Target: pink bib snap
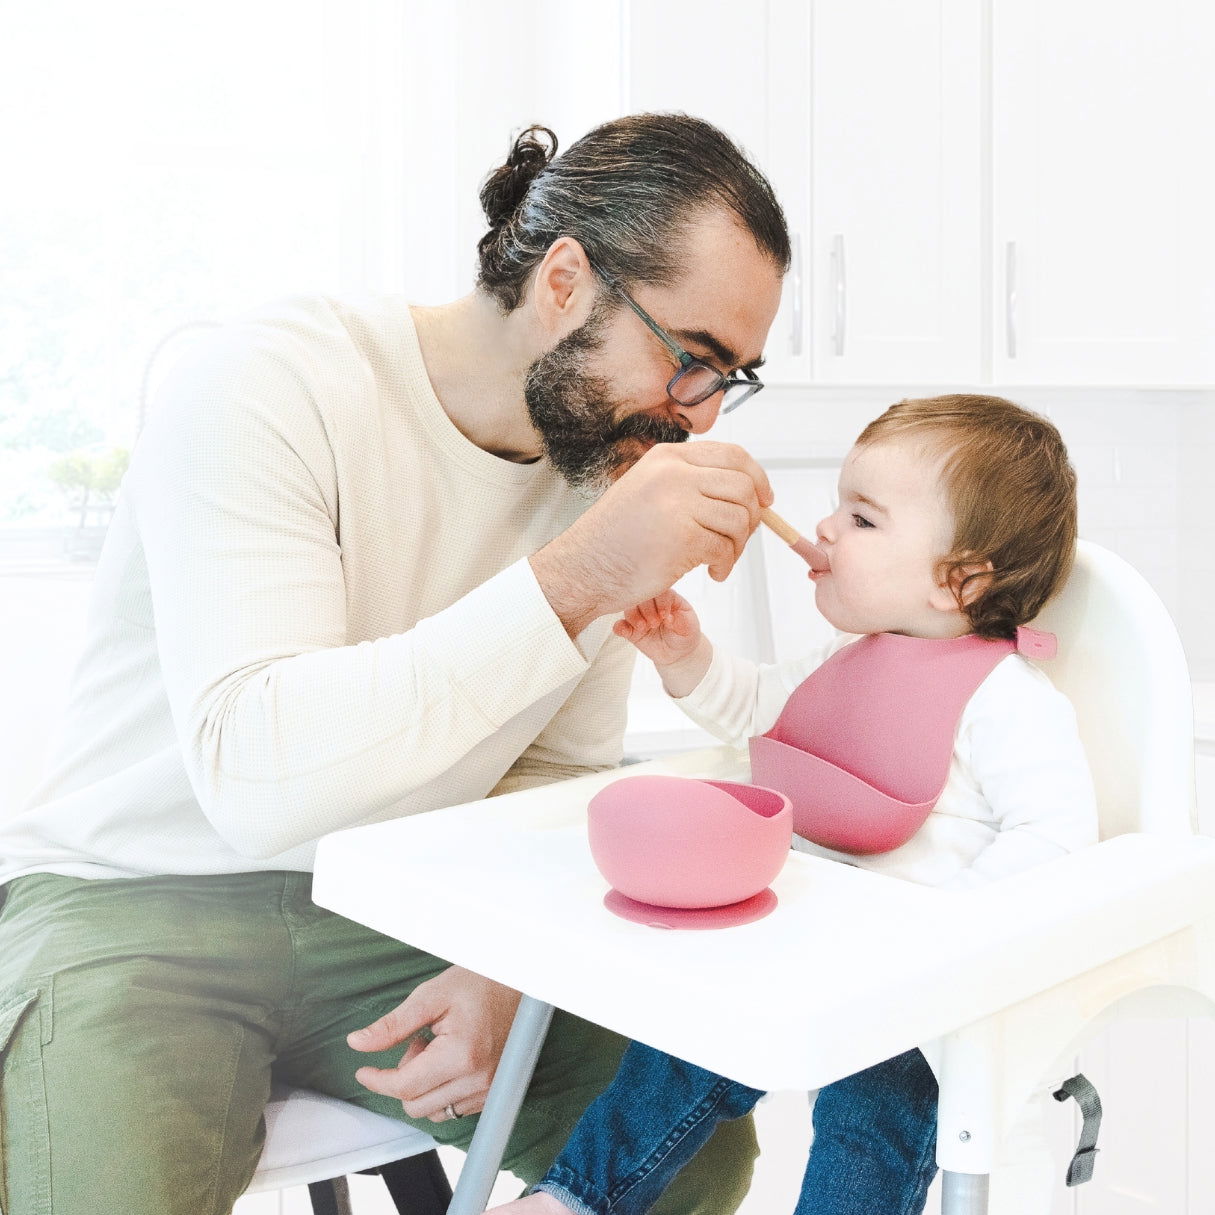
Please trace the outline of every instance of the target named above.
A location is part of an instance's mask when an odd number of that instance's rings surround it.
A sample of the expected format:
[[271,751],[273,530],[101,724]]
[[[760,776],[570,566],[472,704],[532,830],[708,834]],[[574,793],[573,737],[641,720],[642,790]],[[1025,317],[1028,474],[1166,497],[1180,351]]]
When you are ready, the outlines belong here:
[[824,847],[855,854],[880,854],[903,845],[917,832],[940,797],[948,777],[956,731],[963,709],[980,684],[1003,658],[1018,650],[1038,658],[1054,656],[1054,636],[1024,627],[1015,640],[989,640],[972,635],[951,639],[923,639],[888,633],[868,635],[838,651],[796,688],[771,731],[750,741],[752,782],[784,793],[792,804],[794,832]]

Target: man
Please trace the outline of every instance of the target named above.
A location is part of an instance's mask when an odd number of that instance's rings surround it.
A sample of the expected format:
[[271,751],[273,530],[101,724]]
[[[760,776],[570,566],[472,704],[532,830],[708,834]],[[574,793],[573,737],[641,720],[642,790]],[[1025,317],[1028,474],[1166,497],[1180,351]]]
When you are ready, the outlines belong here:
[[[415,1121],[442,1141],[467,1145],[519,996],[316,907],[309,897],[314,842],[326,832],[603,769],[619,763],[632,648],[610,634],[613,614],[654,595],[700,563],[724,579],[772,496],[764,473],[740,447],[683,441],[751,391],[790,255],[784,219],[766,181],[718,130],[685,116],[638,116],[603,125],[555,160],[536,130],[524,134],[481,193],[488,219],[476,291],[444,307],[299,299],[220,331],[170,380],[138,445],[98,569],[89,630],[54,771],[24,814],[0,830],[0,1033],[5,1215],[228,1211],[255,1168],[270,1074]],[[505,1161],[528,1181],[542,1174],[582,1109],[609,1080],[624,1045],[613,1034],[557,1015]],[[727,1124],[655,1208],[667,1212],[731,1212],[745,1193],[756,1148],[749,1121]]]

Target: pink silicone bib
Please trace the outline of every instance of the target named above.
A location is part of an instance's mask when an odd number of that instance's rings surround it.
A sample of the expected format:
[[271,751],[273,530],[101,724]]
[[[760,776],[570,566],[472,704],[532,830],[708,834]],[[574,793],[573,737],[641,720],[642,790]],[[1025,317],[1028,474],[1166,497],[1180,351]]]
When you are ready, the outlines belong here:
[[783,792],[792,803],[794,832],[818,844],[857,855],[889,851],[907,842],[920,828],[940,796],[947,780],[957,726],[963,709],[979,685],[1004,657],[1018,650],[1036,657],[1053,657],[1054,637],[1025,627],[1018,630],[1017,641],[983,639],[972,635],[954,639],[923,639],[888,633],[869,635],[837,652],[794,691],[772,730],[750,741],[753,782]]

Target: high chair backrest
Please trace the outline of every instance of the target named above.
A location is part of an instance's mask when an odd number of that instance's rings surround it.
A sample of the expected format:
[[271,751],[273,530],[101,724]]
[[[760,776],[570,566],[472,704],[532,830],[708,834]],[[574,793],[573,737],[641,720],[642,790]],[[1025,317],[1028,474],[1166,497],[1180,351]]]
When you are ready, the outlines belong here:
[[1155,591],[1131,565],[1110,551],[1084,540],[1078,542],[1075,565],[1065,586],[1032,623],[1059,636],[1059,655],[1040,666],[1073,703],[1096,785],[1102,840],[1127,832],[1190,833],[1196,829],[1193,706],[1187,664],[1175,625]]

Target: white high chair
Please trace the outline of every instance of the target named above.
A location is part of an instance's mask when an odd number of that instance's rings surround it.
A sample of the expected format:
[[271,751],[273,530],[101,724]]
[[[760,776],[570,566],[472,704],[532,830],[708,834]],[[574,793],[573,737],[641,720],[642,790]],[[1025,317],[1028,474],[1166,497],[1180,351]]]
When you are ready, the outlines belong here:
[[[937,1155],[944,1175],[943,1210],[948,1215],[982,1215],[987,1209],[987,1180],[995,1145],[1022,1103],[1045,1081],[1065,1081],[1076,1046],[1119,1016],[1215,1015],[1215,855],[1195,834],[1193,708],[1185,657],[1173,622],[1154,591],[1128,563],[1101,547],[1081,540],[1069,583],[1033,623],[1060,636],[1059,656],[1042,667],[1073,704],[1096,786],[1102,844],[1056,863],[1054,874],[1060,898],[1042,927],[1041,949],[1065,951],[1071,909],[1078,923],[1095,880],[1126,892],[1105,914],[1101,930],[1109,942],[1109,962],[1069,978],[974,1028],[965,1028],[924,1049],[942,1084]],[[1177,884],[1184,856],[1205,861],[1211,898],[1195,897],[1192,872]],[[1183,846],[1161,857],[1153,848],[1154,837],[1167,837]],[[1066,906],[1070,867],[1077,874],[1074,909]],[[1154,933],[1146,923],[1155,917],[1163,930]],[[1113,850],[1103,843],[1124,835]]]
[[[1071,1077],[1073,1056],[1079,1045],[1119,1016],[1215,1014],[1215,850],[1194,841],[1206,864],[1208,897],[1196,897],[1193,864],[1179,884],[1181,853],[1156,854],[1152,836],[1184,841],[1196,834],[1193,709],[1187,666],[1176,628],[1156,593],[1129,563],[1095,544],[1080,541],[1069,582],[1033,623],[1060,638],[1059,656],[1041,667],[1073,703],[1096,785],[1102,842],[1124,837],[1113,849],[1101,845],[1056,863],[1052,904],[1043,913],[1039,949],[1059,952],[1065,970],[1068,930],[1083,919],[1093,882],[1126,892],[1102,917],[1110,961],[922,1048],[941,1085],[937,1158],[942,1168],[942,1215],[987,1215],[990,1177],[998,1144],[1027,1100],[1048,1082],[1053,1090]],[[1069,895],[1069,865],[1076,871],[1075,895]]]
[[[655,934],[603,917],[602,883],[586,848],[585,815],[590,797],[614,780],[651,771],[707,779],[748,780],[745,752],[718,747],[331,835],[319,844],[314,899],[323,906],[524,991],[518,1013],[448,1215],[482,1212],[552,1008],[556,1006],[761,1089],[805,1089],[836,1080],[914,1046],[922,1047],[940,1082],[938,1147],[944,1215],[986,1215],[995,1150],[1024,1104],[1045,1083],[1071,1077],[1070,1054],[1080,1037],[1125,1012],[1215,1013],[1215,840],[1194,833],[1192,706],[1185,662],[1174,627],[1158,598],[1130,565],[1099,547],[1081,542],[1069,584],[1036,623],[1060,635],[1060,656],[1046,670],[1074,703],[1098,789],[1101,842],[980,889],[951,895],[795,853],[772,886],[791,914],[771,916],[733,934]],[[460,881],[466,893],[458,916],[434,911]],[[755,1008],[766,1008],[768,1033],[753,1034]]]

